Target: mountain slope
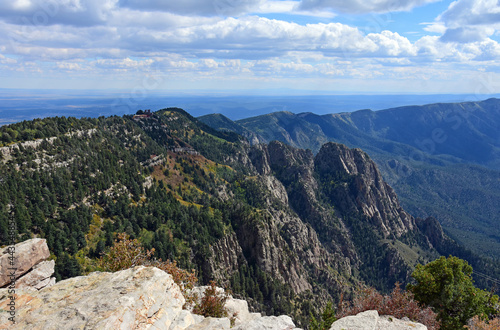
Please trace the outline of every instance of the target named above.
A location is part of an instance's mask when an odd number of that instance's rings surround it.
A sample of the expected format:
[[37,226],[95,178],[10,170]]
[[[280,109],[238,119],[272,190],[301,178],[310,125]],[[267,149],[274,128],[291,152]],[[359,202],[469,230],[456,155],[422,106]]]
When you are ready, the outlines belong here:
[[350,113],[331,114],[322,116],[309,113],[294,114],[281,112],[240,120],[234,123],[238,127],[252,131],[266,141],[278,140],[299,148],[308,148],[317,153],[325,142],[332,141],[363,149],[374,159],[386,180],[396,190],[404,206],[415,215],[421,217],[434,216],[440,220],[445,228],[453,237],[478,253],[497,258],[500,253],[500,224],[500,187],[499,183],[500,169],[500,99],[490,99],[485,101],[448,104],[432,104],[424,106],[411,106],[377,111],[363,110]]
[[[409,106],[377,111],[361,110],[356,112],[325,115],[320,116],[310,113],[294,114],[287,112],[280,112],[236,121],[239,126],[259,134],[268,141],[277,140],[289,143],[298,147],[307,148],[317,152],[322,145],[317,140],[335,140],[349,145],[358,144],[366,151],[386,152],[391,154],[398,144],[409,146],[419,151],[418,157],[442,156],[446,160],[473,163],[496,169],[500,169],[500,99],[489,99],[484,101],[446,104],[432,104],[424,106]],[[371,143],[367,143],[366,138],[375,139]],[[407,157],[413,156],[407,153]]]
[[[310,151],[291,147],[279,142],[250,146],[243,137],[232,133],[217,131],[200,122],[181,109],[168,108],[147,116],[128,116],[93,119],[51,118],[1,127],[0,132],[9,134],[12,142],[0,149],[2,156],[0,163],[0,237],[3,244],[8,240],[10,220],[18,224],[18,241],[34,235],[44,237],[56,259],[56,276],[61,279],[97,269],[95,259],[112,244],[115,233],[125,232],[133,238],[138,238],[146,249],[155,249],[156,258],[177,260],[180,267],[196,269],[202,283],[214,279],[230,287],[237,296],[247,297],[252,307],[270,314],[292,314],[298,323],[304,324],[311,314],[331,300],[338,302],[343,294],[347,299],[363,282],[384,291],[390,290],[396,281],[406,282],[416,262],[424,263],[439,256],[428,235],[419,225],[423,220],[415,219],[402,209],[393,190],[384,181],[374,162],[363,151],[332,143],[325,144],[316,156]],[[435,244],[448,246],[440,239]]]

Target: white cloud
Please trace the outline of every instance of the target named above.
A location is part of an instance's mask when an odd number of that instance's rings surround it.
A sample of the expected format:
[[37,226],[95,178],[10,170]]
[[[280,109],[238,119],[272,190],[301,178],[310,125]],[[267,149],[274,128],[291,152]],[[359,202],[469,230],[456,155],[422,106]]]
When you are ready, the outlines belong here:
[[366,13],[378,13],[398,11],[407,11],[413,8],[427,4],[439,0],[403,0],[399,1],[389,0],[353,0],[349,1],[341,0],[302,0],[301,6],[300,8],[307,10],[319,10],[330,9],[338,12],[359,14]]
[[497,0],[459,0],[451,3],[447,10],[440,15],[438,19],[446,22],[448,27],[453,28],[457,28],[466,25],[480,25],[495,24],[500,22],[500,6]]
[[[395,32],[385,31],[365,35],[355,27],[339,23],[319,23],[302,25],[295,23],[255,16],[247,16],[239,18],[209,18],[180,16],[167,13],[159,13],[163,21],[157,25],[153,17],[147,12],[137,16],[137,20],[145,24],[132,25],[134,11],[121,9],[123,21],[119,22],[118,13],[112,15],[111,26],[76,27],[59,25],[32,28],[16,29],[12,24],[0,23],[0,40],[5,46],[8,53],[23,56],[28,59],[49,61],[103,57],[105,59],[123,60],[129,57],[162,57],[176,53],[185,58],[252,60],[286,57],[291,63],[306,60],[319,61],[326,58],[341,58],[347,60],[365,58],[407,58],[416,63],[438,59],[445,59],[459,61],[481,58],[481,53],[473,52],[460,46],[446,45],[441,38],[425,36],[415,43],[410,42],[407,38]],[[488,51],[487,58],[496,53],[489,48],[479,47],[480,51]]]
[[12,58],[6,57],[4,55],[0,54],[0,63],[3,64],[8,64],[10,65],[18,63],[16,62],[18,61]]
[[109,70],[113,70],[126,72],[140,70],[148,69],[154,61],[152,59],[140,60],[134,60],[127,57],[123,59],[99,59],[92,62],[92,65],[98,68]]
[[[294,51],[313,51],[326,53],[330,55],[345,56],[347,52],[355,52],[359,55],[364,52],[377,50],[377,45],[369,38],[365,38],[357,29],[338,23],[323,24],[323,23],[303,25],[253,16],[248,16],[240,19],[228,18],[213,24],[206,24],[185,28],[175,29],[156,34],[153,41],[150,37],[151,46],[174,48],[182,52],[184,48],[193,55],[202,56],[207,51],[212,56],[246,58],[250,59],[258,57],[262,58],[279,56]],[[133,40],[138,39],[134,36]]]
[[[252,81],[287,81],[306,79],[351,79],[382,80],[421,79],[426,81],[437,78],[441,74],[448,79],[456,79],[458,72],[490,71],[497,70],[496,62],[500,56],[500,44],[491,37],[499,32],[498,5],[488,0],[458,0],[433,22],[425,24],[424,30],[434,34],[410,41],[404,34],[388,30],[369,34],[354,26],[335,22],[335,12],[361,13],[406,10],[433,1],[423,0],[397,2],[384,0],[344,2],[334,0],[272,1],[257,0],[171,1],[149,0],[57,0],[18,0],[0,2],[0,68],[4,71],[14,70],[63,77],[74,76],[121,81],[143,74],[153,74],[187,81],[237,79]],[[280,14],[281,20],[268,18],[261,14]],[[312,19],[306,15],[317,16]]]
[[70,62],[67,61],[63,62],[57,62],[56,65],[58,69],[65,70],[66,72],[73,71],[78,71],[83,70],[83,69],[80,63]]
[[440,15],[436,20],[447,27],[442,37],[442,41],[453,42],[465,43],[481,41],[485,40],[500,29],[500,3],[496,0],[459,0],[451,3],[447,10]]
[[56,48],[33,46],[26,46],[20,45],[12,48],[11,50],[15,52],[16,55],[21,57],[24,61],[28,60],[55,61],[66,60],[85,57],[86,53],[80,49],[66,48]]
[[333,63],[322,63],[317,66],[318,69],[321,74],[328,76],[343,76],[345,75],[344,70],[342,70],[340,65],[337,65]]
[[417,50],[417,56],[413,59],[416,63],[421,62],[425,62],[429,63],[442,61],[457,65],[465,65],[469,67],[474,68],[482,64],[486,61],[498,60],[500,57],[500,44],[497,42],[488,38],[484,40],[466,43],[452,43],[443,41],[439,36],[426,36],[417,41],[414,45]]
[[261,2],[254,12],[255,13],[291,13],[297,10],[299,6],[299,2],[295,1],[264,1],[266,2]]
[[367,37],[379,46],[379,54],[383,56],[412,56],[416,55],[416,49],[407,38],[403,37],[396,33],[389,31],[383,31],[378,34],[371,33]]
[[251,12],[254,14],[269,14],[273,13],[282,14],[288,14],[306,16],[311,16],[325,18],[332,18],[336,16],[336,14],[327,9],[317,10],[305,10],[300,7],[301,1],[275,0],[277,1],[264,1],[257,7]]
[[426,26],[422,29],[425,31],[433,33],[444,34],[446,31],[446,26],[441,22],[433,22],[429,23],[427,22],[423,22],[419,24]]
[[31,5],[31,2],[28,0],[16,0],[12,2],[11,1],[10,6],[12,6],[12,8],[20,10],[28,9]]
[[152,33],[179,27],[186,27],[217,22],[221,19],[214,17],[190,16],[180,15],[167,12],[156,12],[135,10],[126,8],[121,8],[113,11],[110,15],[107,22],[107,27],[126,28],[130,30],[148,30]]
[[446,50],[445,47],[447,46],[440,42],[438,36],[425,36],[416,41],[415,45],[418,50],[418,58],[423,61],[427,61],[444,56]]
[[495,32],[495,28],[484,26],[462,26],[464,27],[452,28],[448,28],[440,39],[446,42],[451,41],[451,42],[468,43],[473,42],[480,41],[484,40]]
[[165,72],[171,73],[174,72],[193,72],[196,70],[197,64],[177,55],[171,56],[168,55],[164,57],[155,58],[155,62],[152,65],[152,70],[160,73]]

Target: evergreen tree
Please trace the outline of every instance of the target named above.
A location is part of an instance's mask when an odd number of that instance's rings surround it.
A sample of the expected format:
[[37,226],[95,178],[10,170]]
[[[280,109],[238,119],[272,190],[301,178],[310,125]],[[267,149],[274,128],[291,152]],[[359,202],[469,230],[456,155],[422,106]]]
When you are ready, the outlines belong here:
[[451,256],[447,258],[442,257],[425,265],[417,265],[416,269],[412,275],[417,283],[408,285],[408,289],[414,294],[416,300],[423,304],[430,306],[438,313],[438,317],[441,322],[441,328],[447,330],[453,330],[462,328],[470,318],[476,315],[487,318],[491,315],[499,312],[498,308],[498,296],[490,294],[475,287],[471,276],[473,271],[472,267],[465,261],[456,257]]
[[335,313],[332,302],[328,302],[321,315],[319,319],[316,319],[311,313],[311,317],[309,327],[310,330],[329,330],[332,324],[336,320]]

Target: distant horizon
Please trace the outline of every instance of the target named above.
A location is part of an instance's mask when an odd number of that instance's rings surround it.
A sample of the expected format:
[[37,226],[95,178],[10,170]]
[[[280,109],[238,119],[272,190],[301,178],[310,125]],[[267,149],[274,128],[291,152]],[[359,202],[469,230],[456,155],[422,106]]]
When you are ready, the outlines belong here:
[[210,114],[219,113],[233,120],[237,120],[280,111],[288,111],[296,114],[306,112],[311,112],[319,115],[344,112],[351,112],[368,109],[375,111],[404,106],[416,106],[435,103],[452,103],[476,101],[482,101],[493,97],[499,98],[500,94],[341,94],[251,94],[211,93],[201,94],[194,91],[179,92],[170,94],[161,92],[135,93],[129,90],[93,90],[29,89],[10,89],[0,88],[0,125],[4,125],[31,119],[59,116],[70,116],[78,118],[133,114],[138,110],[150,109],[154,111],[164,108],[173,107],[182,108],[195,117]]

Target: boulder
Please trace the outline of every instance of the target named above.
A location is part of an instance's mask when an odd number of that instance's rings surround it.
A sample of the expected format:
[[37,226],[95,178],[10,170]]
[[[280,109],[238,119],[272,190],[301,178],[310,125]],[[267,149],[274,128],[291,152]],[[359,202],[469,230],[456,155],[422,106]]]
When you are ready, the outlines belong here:
[[34,266],[32,270],[21,277],[16,281],[15,288],[31,287],[40,290],[41,288],[55,284],[55,278],[51,278],[51,275],[54,273],[55,263],[54,259],[49,261],[44,261]]
[[260,318],[262,314],[258,313],[250,313],[249,310],[247,301],[239,299],[230,298],[226,301],[225,306],[229,317],[233,316],[235,319],[235,325],[239,325],[243,323],[247,323],[251,321],[256,318]]
[[[98,272],[61,281],[52,286],[39,291],[23,289],[16,289],[16,323],[12,324],[9,320],[10,314],[6,312],[10,300],[6,289],[0,289],[0,329],[149,329],[182,330],[211,329],[216,330],[231,329],[231,322],[230,318],[205,318],[182,309],[185,300],[180,289],[169,274],[157,268],[141,266],[113,273]],[[251,329],[286,330],[297,329],[289,316],[262,316],[258,313],[250,313],[245,301],[229,298],[227,307],[231,314],[236,313],[235,325],[232,329],[245,330]]]
[[[15,263],[14,267],[16,268],[15,274],[17,279],[18,278],[26,273],[36,265],[50,257],[50,253],[45,239],[35,238],[16,244],[14,247],[13,255],[15,258]],[[6,247],[0,251],[0,269],[8,269],[12,267],[9,258],[12,254],[8,254],[12,247]],[[0,273],[0,288],[8,285],[11,281],[9,276],[9,272],[5,271]]]
[[[179,287],[175,284],[170,275],[156,268],[150,267],[138,267],[114,273],[104,273],[98,272],[61,281],[50,287],[37,291],[18,291],[17,295],[16,324],[12,326],[5,313],[0,313],[0,328],[7,326],[11,329],[74,329],[78,328],[101,329],[135,329],[154,325],[160,329],[169,329],[172,324],[178,325],[178,329],[187,328],[194,319],[182,312],[182,306],[185,301]],[[0,309],[7,310],[8,299],[4,297],[0,302]]]
[[376,310],[371,310],[369,311],[362,312],[354,316],[348,316],[338,320],[333,323],[330,330],[405,330],[427,330],[427,327],[419,323],[408,321],[399,320],[391,316],[380,316]]

